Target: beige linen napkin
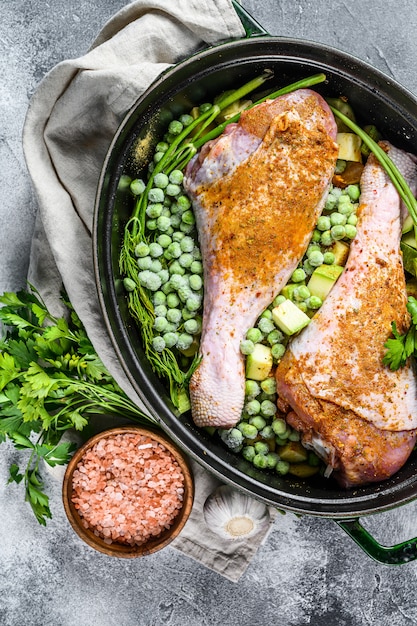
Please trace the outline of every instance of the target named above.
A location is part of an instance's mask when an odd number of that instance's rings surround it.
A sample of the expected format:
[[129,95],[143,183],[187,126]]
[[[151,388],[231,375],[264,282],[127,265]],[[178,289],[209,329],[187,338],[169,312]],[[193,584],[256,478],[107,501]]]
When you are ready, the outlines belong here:
[[[61,62],[41,82],[30,104],[24,129],[23,142],[27,164],[37,195],[39,210],[33,239],[28,280],[39,289],[52,311],[60,313],[59,294],[63,285],[99,355],[117,382],[138,405],[143,406],[127,379],[115,354],[103,321],[97,296],[93,268],[91,235],[95,194],[101,167],[108,147],[124,115],[154,79],[169,66],[192,53],[204,43],[209,44],[244,36],[244,30],[229,0],[139,0],[127,5],[106,24],[86,56]],[[191,518],[175,543],[177,549],[234,581],[242,575],[264,537],[260,536],[247,542],[229,543],[211,534],[203,523],[202,507],[206,497],[220,482],[197,464],[193,462],[196,486],[196,499]]]

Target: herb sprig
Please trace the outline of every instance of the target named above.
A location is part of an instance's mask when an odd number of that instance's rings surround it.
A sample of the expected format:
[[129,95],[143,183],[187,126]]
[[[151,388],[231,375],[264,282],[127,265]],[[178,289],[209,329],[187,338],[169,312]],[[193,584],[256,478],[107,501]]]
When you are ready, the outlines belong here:
[[397,329],[395,322],[392,323],[393,338],[388,339],[384,345],[388,349],[383,359],[383,363],[389,366],[391,370],[396,370],[405,365],[408,358],[413,355],[417,356],[417,300],[413,297],[409,295],[406,307],[411,317],[411,324],[409,329],[405,334],[400,334]]
[[17,464],[11,465],[9,482],[24,483],[26,498],[39,522],[44,525],[51,516],[48,497],[45,493],[41,473],[41,459],[51,467],[67,464],[74,450],[75,444],[60,441],[63,434],[70,428],[80,432],[87,426],[91,415],[106,414],[118,414],[140,423],[154,423],[153,419],[145,414],[130,400],[113,379],[96,353],[79,318],[68,300],[63,297],[69,316],[56,318],[50,313],[40,295],[34,287],[30,285],[31,291],[10,292],[0,296],[0,323],[4,324],[6,331],[0,341],[0,442],[10,440],[18,451],[26,450],[29,454],[26,466],[21,470]]

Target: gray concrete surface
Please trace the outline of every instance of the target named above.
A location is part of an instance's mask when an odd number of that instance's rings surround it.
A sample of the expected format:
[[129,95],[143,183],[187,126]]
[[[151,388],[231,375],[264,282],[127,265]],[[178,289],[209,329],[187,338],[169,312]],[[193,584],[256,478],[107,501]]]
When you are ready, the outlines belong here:
[[[170,548],[140,561],[111,560],[80,544],[69,528],[60,501],[60,483],[50,479],[49,488],[55,516],[45,529],[38,526],[18,486],[6,486],[8,465],[16,459],[13,449],[3,445],[0,449],[0,625],[7,626],[236,626],[278,625],[283,626],[406,626],[417,624],[416,563],[392,568],[371,561],[332,520],[287,515],[278,517],[273,530],[238,585],[230,582]],[[0,0],[0,117],[1,121],[0,140],[0,291],[14,290],[24,285],[31,234],[36,206],[22,156],[21,131],[29,99],[43,75],[60,60],[83,54],[106,19],[127,3],[122,0],[52,0],[43,3],[32,0]],[[334,0],[243,0],[243,4],[272,35],[284,35],[328,43],[364,59],[417,93],[417,3],[413,0]],[[364,521],[381,542],[394,543],[417,535],[417,502],[387,513],[372,516]]]

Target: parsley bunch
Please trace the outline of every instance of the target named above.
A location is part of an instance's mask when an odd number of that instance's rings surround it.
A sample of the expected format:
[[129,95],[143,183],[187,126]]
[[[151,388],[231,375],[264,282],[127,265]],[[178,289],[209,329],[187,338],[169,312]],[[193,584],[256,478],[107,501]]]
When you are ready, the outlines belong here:
[[40,467],[41,459],[52,467],[66,464],[74,452],[75,444],[59,442],[64,432],[69,429],[81,431],[88,425],[90,415],[117,413],[140,423],[153,422],[152,418],[144,414],[124,393],[112,378],[96,353],[77,315],[69,302],[63,297],[68,313],[67,317],[55,318],[49,311],[36,289],[30,285],[31,292],[6,293],[0,296],[0,324],[4,325],[6,332],[0,339],[0,443],[10,439],[17,450],[27,450],[29,455],[25,469],[21,470],[17,464],[11,465],[9,482],[24,482],[26,497],[38,521],[44,525],[51,516],[48,496],[44,493]]
[[388,349],[383,359],[383,363],[389,366],[391,370],[396,370],[405,365],[408,358],[417,353],[417,301],[413,296],[408,296],[407,309],[411,317],[411,324],[409,330],[405,333],[401,335],[398,331],[395,322],[392,322],[392,330],[394,337],[387,340],[384,346]]

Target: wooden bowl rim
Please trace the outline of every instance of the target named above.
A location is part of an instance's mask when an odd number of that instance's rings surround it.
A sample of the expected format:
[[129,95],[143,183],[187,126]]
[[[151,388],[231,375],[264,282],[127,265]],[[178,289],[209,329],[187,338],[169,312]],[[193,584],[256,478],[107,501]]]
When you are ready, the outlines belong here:
[[[169,544],[179,535],[190,515],[194,499],[194,480],[189,462],[184,452],[162,432],[155,428],[131,425],[125,425],[104,430],[88,439],[81,447],[77,449],[67,466],[63,481],[62,494],[64,509],[71,526],[78,536],[91,547],[98,551],[107,555],[123,558],[133,558],[148,555],[160,550]],[[81,524],[81,518],[71,500],[72,492],[72,474],[80,460],[89,449],[102,439],[116,435],[128,433],[140,434],[150,437],[163,445],[177,461],[184,476],[184,492],[183,505],[174,520],[170,528],[162,532],[162,534],[142,545],[130,546],[119,543],[106,544],[103,540]]]

